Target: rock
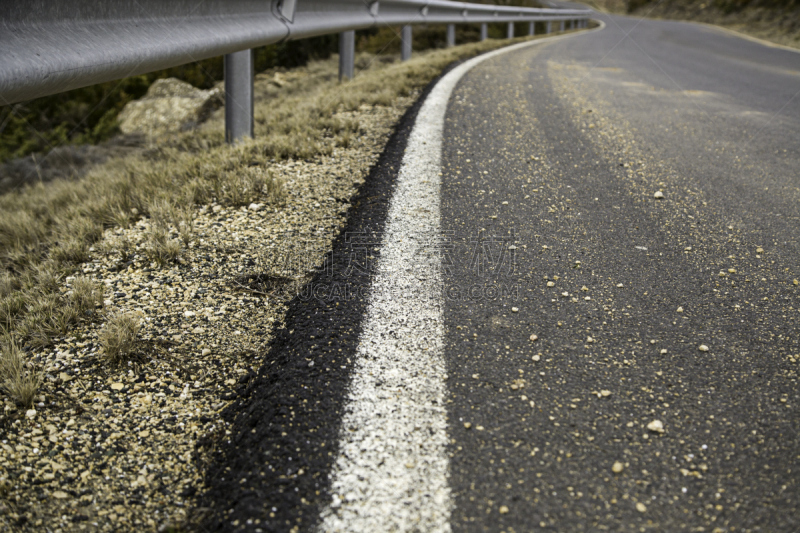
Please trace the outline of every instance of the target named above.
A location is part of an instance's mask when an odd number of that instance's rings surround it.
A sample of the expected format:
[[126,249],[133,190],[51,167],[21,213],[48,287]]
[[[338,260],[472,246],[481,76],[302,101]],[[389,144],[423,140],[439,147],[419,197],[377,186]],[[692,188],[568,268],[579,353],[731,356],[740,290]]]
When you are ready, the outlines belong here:
[[647,511],[647,507],[642,503],[641,502],[637,502],[636,504],[636,508],[639,512],[643,513]]
[[682,306],[679,306],[676,310],[677,313],[682,313],[684,310]]
[[611,467],[613,473],[619,473],[623,472],[624,466],[621,462],[617,461],[612,465],[612,469]]
[[276,72],[273,77],[270,81],[272,83],[278,87],[281,88],[285,86],[287,82],[284,78],[283,74],[279,72]]
[[600,391],[600,396],[603,397],[608,397],[612,394],[610,390],[607,390],[605,389]]
[[118,391],[122,390],[125,386],[124,384],[119,382],[114,382],[116,383],[112,383],[110,387],[111,387],[112,390]]
[[540,360],[540,356],[538,354],[531,357],[534,362],[538,362]]
[[618,288],[623,288],[623,284],[621,283],[619,283],[615,286]]
[[552,287],[556,284],[554,282],[550,281],[547,282],[547,287]]
[[36,416],[37,412],[35,409],[30,409],[26,411],[25,416],[28,418],[33,418]]
[[538,340],[538,336],[535,334],[531,334],[529,338],[530,340],[530,341],[534,342]]
[[471,427],[471,423],[467,422],[466,422],[463,424],[465,429],[470,429]]
[[762,254],[764,253],[764,249],[760,247],[759,246],[756,250],[757,255],[758,254]]
[[506,514],[509,512],[509,508],[507,506],[503,505],[501,507],[500,505],[499,512],[501,514]]
[[251,203],[248,207],[249,210],[256,212],[260,210],[262,206],[261,204],[255,203]]
[[118,117],[120,130],[127,134],[139,133],[154,136],[180,131],[186,127],[199,123],[206,119],[212,111],[223,103],[223,91],[220,87],[209,90],[198,89],[187,83],[174,78],[166,78],[154,82],[143,99],[130,102],[123,108]]
[[66,492],[59,490],[53,492],[52,496],[57,499],[64,499],[68,498],[68,494]]
[[709,347],[707,346],[708,345],[702,344],[698,346],[698,350],[702,352],[707,352],[709,351]]
[[649,423],[646,426],[649,431],[657,433],[663,433],[664,429],[663,428],[663,423],[659,420],[654,420]]
[[202,356],[206,356],[211,354],[211,350],[207,348],[204,348],[201,353]]
[[664,197],[664,195],[662,191],[656,191],[653,196],[656,199],[663,199]]
[[516,313],[520,310],[516,307],[512,307],[511,310],[514,313]]

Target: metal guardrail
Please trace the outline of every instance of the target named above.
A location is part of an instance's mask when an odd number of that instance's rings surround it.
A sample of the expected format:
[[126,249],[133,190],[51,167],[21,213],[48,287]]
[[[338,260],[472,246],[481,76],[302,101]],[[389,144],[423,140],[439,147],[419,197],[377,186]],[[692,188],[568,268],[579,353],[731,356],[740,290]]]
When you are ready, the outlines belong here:
[[90,85],[154,71],[221,55],[225,55],[226,137],[229,141],[253,134],[253,48],[283,41],[340,32],[340,77],[353,77],[354,30],[387,25],[402,25],[402,57],[407,60],[411,54],[411,24],[448,24],[448,46],[455,42],[454,24],[481,24],[481,38],[487,38],[487,23],[508,23],[508,37],[513,37],[513,22],[529,22],[529,34],[533,33],[535,21],[545,21],[548,34],[553,21],[559,21],[562,32],[567,21],[572,27],[585,26],[591,11],[512,7],[439,0],[145,0],[128,1],[78,0],[3,0],[0,20],[0,105],[6,105]]

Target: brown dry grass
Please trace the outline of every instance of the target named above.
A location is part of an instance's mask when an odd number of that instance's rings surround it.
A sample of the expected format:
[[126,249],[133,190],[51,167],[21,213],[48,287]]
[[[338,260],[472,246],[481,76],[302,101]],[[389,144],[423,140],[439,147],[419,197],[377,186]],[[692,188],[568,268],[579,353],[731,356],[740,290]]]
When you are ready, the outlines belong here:
[[140,329],[140,317],[133,313],[118,313],[109,317],[105,326],[100,335],[100,343],[102,347],[105,358],[110,362],[115,364],[126,361],[131,355],[135,354],[138,344],[138,333]]
[[42,372],[26,363],[26,357],[13,340],[7,338],[0,347],[0,387],[16,404],[29,408],[32,404],[41,381]]

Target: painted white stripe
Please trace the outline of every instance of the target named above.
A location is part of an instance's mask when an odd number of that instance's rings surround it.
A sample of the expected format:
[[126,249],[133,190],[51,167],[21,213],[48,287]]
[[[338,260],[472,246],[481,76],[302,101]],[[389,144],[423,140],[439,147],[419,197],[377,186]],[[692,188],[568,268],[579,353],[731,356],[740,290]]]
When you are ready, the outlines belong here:
[[409,139],[390,205],[379,260],[360,341],[342,427],[340,452],[331,474],[332,504],[321,512],[321,532],[449,532],[452,505],[448,483],[447,432],[445,398],[446,367],[443,355],[443,290],[439,254],[431,253],[431,244],[440,236],[440,160],[444,120],[449,97],[462,76],[477,64],[499,54],[562,37],[556,37],[514,45],[476,57],[456,67],[436,84],[420,109]]

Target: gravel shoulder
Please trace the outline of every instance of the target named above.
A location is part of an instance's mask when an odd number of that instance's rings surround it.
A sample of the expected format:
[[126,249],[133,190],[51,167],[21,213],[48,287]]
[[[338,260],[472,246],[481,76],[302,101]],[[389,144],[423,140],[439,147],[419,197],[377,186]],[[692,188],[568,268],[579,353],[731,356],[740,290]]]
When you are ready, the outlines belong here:
[[[194,208],[194,239],[178,263],[161,269],[144,255],[150,221],[145,219],[126,229],[108,230],[79,272],[105,284],[105,312],[133,312],[141,318],[140,345],[134,358],[119,367],[109,367],[98,350],[102,323],[78,327],[51,349],[31,354],[46,370],[45,383],[33,409],[20,412],[6,399],[3,433],[0,442],[5,495],[3,519],[18,527],[104,530],[147,529],[184,523],[188,503],[204,479],[196,456],[198,439],[225,435],[228,427],[218,414],[263,363],[263,348],[272,336],[274,324],[282,320],[286,303],[306,282],[343,224],[350,200],[383,147],[394,123],[414,98],[410,95],[382,108],[368,106],[347,115],[361,125],[362,133],[351,147],[315,160],[272,163],[269,170],[286,184],[286,203],[278,208],[257,203],[235,208],[212,204]],[[126,253],[119,253],[119,241],[125,241]],[[69,291],[72,278],[68,277],[62,290]],[[113,252],[102,253],[108,241]]]

